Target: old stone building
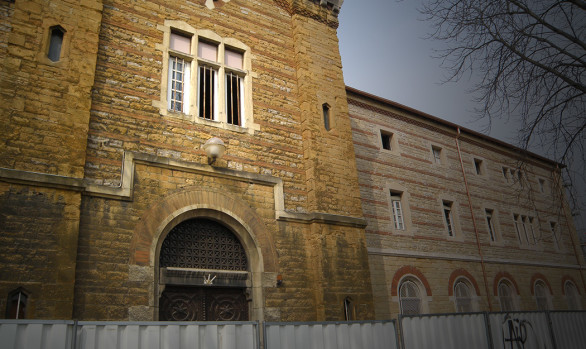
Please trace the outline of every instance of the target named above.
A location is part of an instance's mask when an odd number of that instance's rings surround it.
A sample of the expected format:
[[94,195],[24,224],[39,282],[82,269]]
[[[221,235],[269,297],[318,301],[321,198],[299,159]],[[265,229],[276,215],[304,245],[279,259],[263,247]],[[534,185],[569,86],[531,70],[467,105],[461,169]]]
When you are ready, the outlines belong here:
[[[342,0],[219,0],[173,1],[79,0],[0,0],[0,243],[0,307],[8,318],[104,320],[238,320],[297,321],[390,318],[401,312],[400,304],[421,312],[498,309],[500,290],[508,287],[512,306],[529,309],[545,303],[555,308],[579,307],[584,290],[582,257],[576,252],[575,232],[563,209],[555,163],[527,153],[523,159],[508,145],[344,86],[336,29]],[[546,303],[533,294],[540,287],[546,291]],[[469,298],[453,296],[467,290]],[[519,171],[519,159],[529,165]]]
[[348,100],[364,215],[367,221],[366,235],[376,314],[376,318],[389,318],[399,314],[526,310],[581,310],[584,291],[584,262],[575,230],[561,189],[559,165],[537,155],[524,152],[510,145],[410,108],[348,87]]

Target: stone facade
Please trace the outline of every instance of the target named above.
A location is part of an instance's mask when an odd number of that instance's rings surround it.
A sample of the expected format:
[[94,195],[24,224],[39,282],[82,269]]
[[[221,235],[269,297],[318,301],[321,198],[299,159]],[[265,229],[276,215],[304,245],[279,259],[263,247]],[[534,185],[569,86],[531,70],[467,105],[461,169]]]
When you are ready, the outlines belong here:
[[[559,178],[560,173],[556,163],[532,154],[527,154],[509,145],[390,101],[348,87],[348,101],[354,141],[364,214],[368,223],[366,230],[370,266],[377,319],[393,318],[400,312],[399,291],[402,280],[415,279],[420,286],[422,312],[443,313],[455,312],[454,282],[465,279],[471,294],[473,311],[502,311],[497,289],[500,281],[507,279],[514,290],[514,308],[521,310],[538,310],[533,286],[538,280],[548,286],[550,309],[564,310],[569,308],[564,286],[571,279],[584,301],[584,263],[571,217],[567,212]],[[399,194],[404,224],[402,229],[396,229],[391,193]],[[444,209],[445,204],[450,204],[452,235],[448,229]],[[381,133],[391,138],[387,149],[383,143]],[[517,232],[515,220],[524,218],[526,230],[519,223]],[[491,213],[492,237],[488,227],[487,213]],[[551,223],[555,225],[556,238],[552,234]]]
[[[496,275],[509,275],[519,288],[521,306],[531,309],[528,283],[541,278],[552,288],[554,308],[564,309],[559,285],[571,279],[583,295],[582,260],[576,260],[571,223],[562,215],[551,215],[564,199],[541,194],[533,188],[542,179],[549,189],[556,185],[552,162],[531,156],[527,173],[531,188],[508,189],[499,176],[501,165],[514,169],[519,156],[500,143],[467,131],[457,137],[454,126],[345,88],[336,32],[341,0],[238,0],[158,1],[86,0],[78,1],[0,1],[0,93],[1,99],[0,168],[0,307],[9,318],[20,298],[22,317],[41,319],[118,320],[159,320],[164,314],[161,300],[170,286],[221,291],[220,285],[241,290],[246,302],[248,320],[299,321],[388,318],[398,313],[397,290],[405,274],[416,276],[427,293],[426,311],[453,311],[451,284],[466,276],[474,286],[480,309],[487,309]],[[164,242],[183,222],[208,220],[228,229],[246,252],[246,271],[160,265]],[[546,236],[535,246],[515,244],[511,214],[539,219],[539,231],[546,235],[548,221],[557,223],[562,237],[556,250]],[[393,231],[388,190],[404,193],[406,230]],[[453,238],[444,238],[440,208],[444,199],[451,202],[455,221]],[[226,143],[226,153],[211,165],[202,145],[214,136]],[[455,146],[460,145],[476,216],[472,219]],[[480,211],[494,210],[497,240],[489,243]],[[393,135],[391,150],[380,151],[380,128]],[[431,145],[443,148],[444,164],[433,166]],[[482,175],[473,175],[470,165],[474,157],[483,160]],[[214,111],[208,115],[203,108],[206,93],[214,97]],[[238,122],[232,122],[228,103],[238,103]],[[203,56],[204,47],[214,47],[216,57]],[[224,258],[218,242],[217,255],[197,258]],[[214,80],[203,80],[205,68]],[[237,91],[227,85],[236,82],[240,84]]]
[[[359,189],[336,32],[340,1],[157,1],[130,2],[119,0],[69,2],[68,1],[3,1],[2,74],[2,240],[3,246],[16,246],[1,250],[0,307],[10,307],[9,292],[21,288],[27,297],[26,316],[32,318],[73,318],[88,320],[158,320],[159,299],[166,286],[165,271],[159,268],[160,247],[167,234],[183,220],[207,218],[227,226],[243,245],[249,262],[245,290],[251,320],[339,320],[345,317],[344,301],[351,300],[353,318],[372,319],[374,313]],[[220,65],[211,64],[217,75],[218,100],[224,100],[222,75],[229,70],[221,55],[230,48],[244,57],[242,69],[235,70],[243,80],[243,120],[240,125],[228,124],[223,103],[217,103],[217,120],[207,120],[198,115],[198,65],[202,64],[195,47],[202,42],[218,45]],[[170,88],[169,59],[177,54],[170,45],[172,34],[191,40],[191,51],[178,55],[190,62],[190,106],[177,112],[168,107]],[[210,167],[202,145],[213,136],[224,140],[227,152]],[[55,25],[64,30],[60,59],[56,63],[47,58]],[[322,117],[322,105],[330,107],[331,125],[326,131]],[[200,283],[195,277],[185,282]]]

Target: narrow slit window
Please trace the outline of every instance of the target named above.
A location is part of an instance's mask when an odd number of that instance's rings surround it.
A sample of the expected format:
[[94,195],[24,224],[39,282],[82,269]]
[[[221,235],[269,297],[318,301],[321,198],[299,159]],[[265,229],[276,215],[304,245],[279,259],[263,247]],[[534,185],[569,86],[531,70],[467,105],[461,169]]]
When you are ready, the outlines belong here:
[[560,237],[558,235],[557,225],[556,222],[550,222],[550,229],[552,236],[553,242],[556,249],[559,249],[560,247],[560,240],[559,242]]
[[190,63],[185,61],[185,59],[177,57],[171,56],[169,60],[169,94],[170,92],[169,101],[169,109],[173,111],[187,113],[189,90],[189,81]]
[[443,204],[443,212],[445,221],[447,228],[448,236],[451,236],[450,237],[454,236],[453,222],[452,207],[452,202],[444,201]]
[[383,131],[381,131],[381,137],[382,145],[383,149],[390,150],[392,150],[391,139],[392,141],[392,133],[388,133]]
[[328,104],[323,104],[322,107],[323,114],[324,124],[325,129],[328,131],[330,130],[330,108]]
[[486,209],[485,211],[487,224],[489,233],[490,241],[494,242],[496,239],[493,221],[493,210]]
[[50,29],[50,39],[48,53],[48,57],[51,61],[56,62],[60,60],[62,47],[65,31],[64,29],[59,26],[55,26]]
[[441,164],[441,155],[442,149],[438,147],[434,146],[432,146],[432,154],[433,152],[434,163],[439,164]]
[[344,300],[344,310],[345,320],[348,321],[356,320],[355,308],[351,298],[347,296]]
[[391,194],[391,199],[393,218],[394,228],[398,230],[405,230],[401,198],[402,194],[398,192],[392,192],[391,190],[390,196]]
[[482,164],[482,160],[478,159],[475,158],[474,161],[475,170],[476,174],[480,175],[483,174]]

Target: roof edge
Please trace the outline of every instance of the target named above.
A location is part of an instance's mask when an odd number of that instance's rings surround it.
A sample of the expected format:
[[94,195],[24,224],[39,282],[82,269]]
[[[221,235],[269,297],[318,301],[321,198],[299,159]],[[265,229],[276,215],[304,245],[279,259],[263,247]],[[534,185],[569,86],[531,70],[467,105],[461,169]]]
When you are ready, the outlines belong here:
[[561,168],[565,168],[566,165],[532,152],[484,134],[459,125],[440,118],[405,105],[352,87],[346,85],[346,91],[372,100],[384,104],[391,106],[427,120],[452,128],[456,131],[459,129],[461,133],[466,133],[472,136],[480,138],[484,140],[517,152],[524,156],[528,156]]

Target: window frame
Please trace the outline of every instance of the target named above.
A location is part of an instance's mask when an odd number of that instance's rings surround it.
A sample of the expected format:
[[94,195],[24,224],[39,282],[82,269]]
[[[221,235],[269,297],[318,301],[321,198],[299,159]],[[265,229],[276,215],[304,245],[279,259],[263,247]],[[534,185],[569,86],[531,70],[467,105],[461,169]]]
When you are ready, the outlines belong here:
[[547,311],[552,310],[551,303],[551,295],[547,286],[542,280],[536,280],[533,286],[533,292],[536,303],[537,311]]
[[[21,287],[17,287],[19,288],[13,290],[8,294],[6,306],[6,310],[5,317],[8,319],[27,319],[27,314],[28,306],[30,299],[30,294]],[[12,308],[14,307],[13,302],[16,301],[16,309]],[[14,318],[13,315],[13,311],[14,313]]]
[[[397,292],[399,303],[400,315],[419,315],[424,313],[423,308],[423,290],[421,287],[420,283],[417,282],[415,278],[411,277],[407,277],[400,281]],[[406,301],[417,301],[417,311],[413,312],[406,313],[404,302]],[[416,294],[415,296],[403,296],[403,288],[407,286],[412,286]]]
[[[379,147],[381,151],[386,154],[396,155],[396,156],[400,155],[400,152],[397,132],[390,129],[384,128],[380,128],[378,135],[377,133]],[[387,145],[382,136],[388,136],[389,138],[388,144],[389,148],[386,148]]]
[[442,210],[444,221],[444,223],[447,229],[448,236],[451,238],[455,237],[455,228],[454,223],[453,208],[452,210],[453,205],[453,201],[443,200],[442,201]]
[[[578,289],[576,285],[573,281],[567,280],[564,283],[564,294],[566,299],[568,310],[577,311],[582,310],[581,297]],[[571,292],[568,292],[569,288],[570,286]]]
[[[453,299],[456,313],[468,313],[477,311],[477,296],[474,287],[468,279],[464,277],[459,277],[454,281],[453,288]],[[458,292],[459,285],[465,287],[468,293],[468,297],[461,297]],[[468,303],[468,309],[461,309],[462,302]]]
[[[238,40],[231,38],[223,38],[211,31],[203,29],[199,30],[182,21],[172,20],[166,20],[163,26],[158,27],[163,33],[163,42],[155,46],[163,53],[163,64],[160,95],[158,100],[152,100],[153,106],[158,107],[160,116],[177,118],[197,124],[203,124],[241,133],[253,134],[260,129],[260,125],[254,122],[252,92],[252,79],[258,75],[251,70],[251,51],[249,47]],[[169,81],[171,77],[169,71],[170,56],[177,56],[190,61],[189,105],[183,108],[182,112],[170,110],[170,101]],[[210,67],[215,73],[214,85],[216,89],[213,98],[214,111],[211,118],[200,117],[200,70],[202,66]],[[240,116],[237,125],[228,122],[227,84],[226,79],[230,74],[234,74],[240,82],[238,93],[240,94],[239,109]],[[170,48],[171,32],[191,37],[191,48],[189,54],[183,54]],[[199,56],[198,46],[200,42],[217,45],[217,62]],[[242,54],[242,69],[228,66],[226,62],[225,50]]]
[[[511,282],[504,279],[499,281],[497,288],[497,297],[499,301],[500,308],[502,312],[512,312],[517,310],[516,300],[514,294],[515,289]],[[503,296],[502,292],[505,288],[509,294]]]
[[498,240],[497,232],[495,226],[495,210],[493,209],[486,208],[484,209],[485,215],[485,219],[487,226],[487,230],[489,234],[489,238],[490,242],[497,242]]
[[392,216],[393,228],[396,230],[405,231],[405,222],[404,213],[402,205],[402,199],[403,193],[391,190],[390,193],[391,206]]

